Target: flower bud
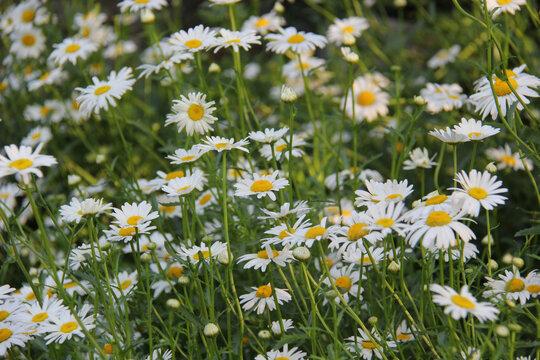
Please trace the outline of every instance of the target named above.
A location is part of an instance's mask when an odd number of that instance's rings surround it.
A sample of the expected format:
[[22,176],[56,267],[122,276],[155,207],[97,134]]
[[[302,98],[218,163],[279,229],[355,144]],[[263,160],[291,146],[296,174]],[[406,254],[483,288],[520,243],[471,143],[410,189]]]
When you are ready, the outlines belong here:
[[413,99],[414,99],[414,101],[417,105],[422,106],[426,104],[426,99],[421,96],[415,95]]
[[394,6],[397,7],[405,7],[407,5],[407,1],[405,0],[394,0]]
[[518,332],[520,332],[522,330],[522,326],[521,326],[518,324],[509,324],[508,327],[511,331]]
[[278,13],[283,13],[285,10],[284,6],[279,2],[276,2],[274,5],[273,10]]
[[493,244],[493,238],[490,233],[489,238],[488,235],[484,236],[481,241],[481,243],[485,245],[492,244]]
[[34,277],[35,276],[39,275],[38,274],[38,269],[34,267],[31,267],[29,270],[29,275]]
[[378,320],[379,319],[375,316],[372,316],[368,318],[368,322],[372,325],[373,325],[377,324]]
[[519,268],[523,267],[524,265],[524,260],[522,258],[518,257],[513,257],[512,262],[512,264]]
[[297,99],[297,95],[295,91],[291,88],[285,85],[283,85],[281,91],[281,99],[283,102],[287,102],[291,103],[296,101]]
[[506,337],[509,335],[509,331],[508,327],[507,327],[503,325],[497,325],[495,328],[495,332],[498,336],[502,337]]
[[211,323],[207,323],[209,324],[206,324],[203,331],[205,336],[209,337],[213,337],[218,335],[220,331],[220,329],[217,324]]
[[[40,283],[40,279],[36,277],[34,278],[32,278],[32,284],[37,285],[41,284]],[[50,289],[53,290],[53,288]]]
[[502,259],[503,263],[507,264],[511,264],[512,262],[513,256],[510,254],[508,253],[504,255]]
[[68,179],[68,185],[72,186],[80,182],[81,181],[81,177],[77,175],[68,175],[67,181]]
[[153,12],[151,10],[147,9],[146,9],[142,11],[140,15],[141,21],[143,23],[151,23],[155,20],[155,16]]
[[491,259],[490,259],[488,263],[489,268],[494,271],[498,269],[498,264],[495,260]]
[[393,261],[391,261],[387,268],[389,272],[395,273],[399,272],[401,267],[400,266],[397,262]]
[[104,162],[105,160],[106,159],[104,154],[97,154],[95,160],[96,164],[100,164]]
[[392,70],[390,71],[396,72],[400,72],[401,70],[401,66],[399,65],[392,65],[390,69]]
[[188,276],[184,275],[178,278],[178,283],[182,285],[186,285],[190,283],[190,278]]
[[260,330],[258,333],[258,337],[261,339],[265,340],[270,339],[272,335],[270,331],[268,330]]
[[303,247],[298,247],[293,250],[293,255],[295,259],[302,261],[304,261],[310,258],[311,254],[309,249],[306,247],[305,247],[301,246]]
[[327,291],[326,290],[325,295],[324,293],[325,297],[331,300],[337,297],[338,297],[338,292],[332,289]]
[[342,55],[346,61],[352,63],[356,63],[359,61],[359,57],[356,53],[352,52],[350,48],[348,47],[341,47],[341,51]]
[[512,299],[508,299],[507,298],[506,303],[510,308],[514,308],[516,305],[515,301],[511,300]]
[[167,306],[173,309],[177,309],[181,306],[180,301],[174,298],[171,298],[167,300],[166,303]]
[[215,239],[211,236],[204,236],[202,239],[203,242],[208,243],[213,243],[211,242]]
[[229,264],[232,259],[232,253],[229,258],[229,254],[227,250],[225,250],[223,251],[217,255],[217,260],[220,264],[227,265]]
[[423,201],[419,199],[414,201],[413,200],[412,207],[413,208],[415,208],[419,206],[422,202]]
[[491,174],[495,174],[497,172],[497,168],[493,161],[491,162],[486,165],[485,170],[489,171]]
[[356,40],[354,36],[348,32],[346,32],[343,34],[342,43],[344,45],[350,46],[354,44],[355,44]]
[[211,63],[208,70],[210,74],[211,73],[217,73],[221,72],[221,69],[219,65],[215,63]]
[[153,242],[149,242],[146,246],[148,250],[152,250],[156,249],[157,245],[157,244]]
[[147,263],[145,262],[150,262],[152,259],[152,255],[148,253],[145,253],[141,254],[140,258],[142,262]]

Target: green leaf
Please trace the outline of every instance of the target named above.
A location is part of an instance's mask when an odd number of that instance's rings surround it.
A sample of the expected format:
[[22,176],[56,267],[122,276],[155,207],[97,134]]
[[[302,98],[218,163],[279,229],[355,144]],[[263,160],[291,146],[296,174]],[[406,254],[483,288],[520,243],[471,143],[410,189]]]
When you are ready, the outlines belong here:
[[522,236],[535,235],[540,234],[540,226],[536,226],[532,227],[520,230],[521,231],[516,232],[514,236],[519,237],[517,236]]

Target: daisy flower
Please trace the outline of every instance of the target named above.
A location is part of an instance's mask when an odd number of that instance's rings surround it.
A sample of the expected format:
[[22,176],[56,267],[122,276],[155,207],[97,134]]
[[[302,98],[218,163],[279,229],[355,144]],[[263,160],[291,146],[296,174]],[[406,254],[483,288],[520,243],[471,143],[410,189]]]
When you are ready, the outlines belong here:
[[23,25],[17,28],[10,34],[11,42],[10,52],[14,54],[18,59],[38,58],[45,49],[45,37],[40,29],[32,27],[31,25]]
[[189,52],[180,52],[171,55],[170,57],[162,61],[158,65],[148,64],[144,64],[137,67],[137,70],[142,70],[138,77],[139,78],[143,77],[147,78],[153,74],[158,74],[161,70],[165,70],[170,71],[173,75],[178,65],[187,60],[193,60],[194,58],[193,54]]
[[252,287],[252,292],[239,296],[243,311],[247,311],[256,306],[257,314],[259,315],[263,313],[265,309],[272,311],[276,309],[276,305],[273,294],[274,290],[279,305],[281,305],[292,300],[292,298],[285,289],[281,289],[277,288],[273,289],[269,282],[268,284],[257,287]]
[[530,293],[533,298],[536,298],[540,293],[540,274],[538,274],[535,269],[529,273],[525,279],[525,286],[526,290]]
[[60,68],[54,68],[56,69],[51,69],[43,73],[38,79],[32,80],[28,83],[28,88],[31,92],[45,85],[58,84],[62,83],[67,77],[67,73]]
[[464,242],[477,238],[470,228],[458,221],[461,220],[471,220],[463,217],[466,211],[453,208],[449,211],[440,210],[440,211],[433,210],[428,215],[416,220],[411,226],[406,239],[410,246],[414,247],[421,238],[422,240],[422,245],[427,248],[434,247],[441,249],[446,249],[454,243],[456,236],[459,236]]
[[363,190],[359,190],[355,191],[356,196],[355,201],[355,206],[364,206],[372,203],[385,202],[397,202],[402,201],[413,192],[413,185],[408,185],[408,180],[401,181],[393,180],[388,180],[384,183],[373,180],[366,181],[365,184],[367,191]]
[[52,45],[54,49],[55,48],[49,56],[49,60],[55,64],[61,66],[66,62],[70,62],[75,65],[78,59],[86,60],[90,54],[97,50],[98,46],[94,43],[84,38],[80,39],[74,38],[65,38],[61,43]]
[[[81,326],[76,318],[68,309],[60,313],[57,317],[51,320],[51,324],[44,325],[44,331],[49,334],[45,336],[46,344],[48,345],[54,342],[61,344],[75,336],[80,337],[84,337],[84,333]],[[86,330],[92,330],[95,326],[93,314],[87,315],[93,307],[88,304],[84,304],[77,314],[77,316]]]
[[469,346],[465,351],[460,351],[460,355],[462,360],[481,360],[481,351],[478,349]]
[[443,286],[436,284],[430,284],[430,290],[434,292],[433,298],[433,302],[441,306],[445,306],[444,313],[450,315],[455,321],[466,317],[469,313],[476,317],[482,323],[487,320],[493,321],[497,319],[498,309],[488,302],[478,302],[470,292],[467,285],[464,285],[458,294],[455,290],[448,286]]
[[267,44],[267,50],[274,52],[278,54],[283,54],[289,50],[300,54],[315,50],[317,48],[324,48],[327,41],[324,36],[314,34],[314,33],[299,31],[293,27],[288,27],[284,29],[280,28],[278,33],[267,34],[264,38],[270,41]]
[[[340,292],[345,302],[348,303],[349,301],[357,298],[362,299],[361,293],[363,292],[363,288],[359,287],[358,283],[360,279],[360,272],[357,270],[353,270],[355,266],[332,267],[330,270],[330,275],[334,284]],[[325,277],[322,282],[324,285],[331,286],[330,278]],[[338,296],[333,299],[337,303],[341,303],[341,298]],[[325,297],[323,304],[329,303]]]
[[137,227],[148,224],[152,220],[157,218],[159,215],[158,211],[152,211],[152,205],[146,201],[139,203],[134,203],[130,204],[126,202],[120,209],[116,208],[113,209],[114,212],[111,214],[114,218],[113,223],[122,227],[127,226]]
[[283,223],[273,227],[265,232],[265,234],[274,235],[271,237],[262,239],[263,245],[272,244],[278,244],[284,246],[288,244],[292,246],[298,245],[299,241],[301,242],[298,237],[294,236],[296,232],[302,233],[311,225],[308,220],[304,220],[306,215],[302,215],[292,226]]
[[251,16],[243,23],[242,27],[242,31],[255,31],[260,34],[264,35],[270,32],[278,31],[285,23],[284,19],[277,14],[273,11],[269,12],[260,16]]
[[413,170],[419,168],[428,169],[432,167],[437,165],[438,163],[433,161],[433,160],[437,154],[435,154],[430,158],[428,154],[428,150],[424,147],[425,148],[416,148],[412,150],[409,154],[409,158],[403,162],[403,170]]
[[[464,242],[460,239],[456,238],[449,248],[442,250],[442,252],[444,255],[444,261],[449,262],[451,255],[453,260],[460,261],[462,258],[465,263],[472,258],[476,258],[479,251],[477,247],[471,242]],[[427,250],[432,253],[435,259],[438,260],[441,252],[441,249],[437,248],[434,243],[428,245]],[[464,243],[461,248],[461,243]]]
[[454,45],[448,49],[442,49],[437,52],[427,63],[429,68],[437,68],[445,66],[446,64],[454,62],[456,58],[459,54],[462,48],[458,45]]
[[521,5],[526,5],[527,1],[525,0],[485,0],[488,11],[491,12],[494,10],[492,17],[494,20],[500,13],[508,13],[514,15],[515,11],[519,11]]
[[46,8],[42,6],[42,2],[39,0],[28,0],[20,3],[13,9],[12,18],[15,23],[15,26],[20,26],[26,24],[30,25],[34,23],[37,25],[41,25],[46,23],[50,18]]
[[82,201],[77,198],[72,198],[69,205],[62,205],[60,208],[60,215],[63,221],[68,222],[74,222],[78,224],[84,216],[93,216],[97,215],[102,214],[109,210],[112,210],[112,204],[103,202],[103,198],[98,200],[90,198]]
[[249,150],[243,146],[249,144],[248,138],[240,140],[237,142],[234,141],[234,138],[229,139],[217,136],[207,136],[203,141],[204,144],[200,144],[200,149],[204,151],[208,151],[212,150],[220,152],[227,150],[237,149],[245,152],[249,152]]
[[466,135],[462,133],[459,133],[447,127],[446,129],[435,129],[429,132],[429,134],[446,143],[454,144],[471,141],[471,139]]
[[138,234],[149,234],[151,231],[156,229],[156,227],[147,222],[148,223],[137,224],[137,227],[128,225],[124,226],[110,225],[110,229],[104,231],[105,235],[110,242],[121,241],[127,242],[131,240]]
[[204,242],[199,246],[195,246],[187,247],[183,245],[179,251],[179,256],[184,259],[192,263],[196,263],[202,260],[208,262],[208,259],[211,255],[214,260],[221,252],[227,251],[227,244],[217,241],[216,241],[211,244],[210,249]]
[[8,351],[14,346],[24,347],[27,341],[31,339],[32,326],[30,324],[22,322],[13,323],[9,322],[0,322],[0,356],[6,356]]
[[112,289],[115,295],[119,298],[123,296],[129,296],[137,283],[137,278],[138,272],[136,271],[129,273],[126,271],[122,271],[124,272],[119,272],[113,281],[110,281]]
[[268,352],[264,355],[260,355],[260,354],[255,357],[255,360],[285,360],[283,359],[292,360],[304,360],[307,355],[306,353],[301,351],[296,347],[289,349],[288,344],[284,344],[283,349],[281,350],[272,350]]
[[343,19],[335,19],[333,24],[329,26],[327,34],[328,40],[336,45],[340,46],[343,41],[344,35],[348,33],[356,38],[360,37],[363,31],[370,27],[367,19],[355,16]]
[[462,88],[457,84],[445,84],[427,83],[425,88],[420,91],[420,95],[426,100],[427,106],[426,105],[427,110],[434,114],[444,110],[448,112],[462,107],[468,97],[462,94]]
[[193,173],[193,174],[178,178],[174,178],[170,180],[164,185],[162,186],[161,190],[165,192],[169,196],[182,196],[187,194],[191,192],[195,189],[200,189],[204,181],[204,174],[200,170]]
[[[268,161],[272,160],[273,156],[272,150],[271,146],[273,146],[276,159],[280,159],[283,155],[285,159],[289,160],[290,152],[288,143],[284,139],[280,139],[273,144],[266,144],[261,147],[260,152],[263,157]],[[299,147],[303,146],[307,144],[303,137],[297,135],[293,135],[292,148],[292,157],[301,157],[305,155],[305,151]]]
[[186,31],[182,30],[172,35],[169,40],[169,44],[174,51],[182,51],[197,52],[211,48],[215,42],[215,31],[202,25],[197,26]]
[[276,171],[271,174],[262,176],[256,173],[253,174],[249,177],[242,179],[234,185],[236,189],[235,196],[244,197],[252,195],[256,195],[258,199],[267,196],[273,201],[277,200],[274,192],[282,189],[289,185],[289,181],[287,179],[277,178],[278,172]]
[[198,92],[199,93],[190,92],[187,97],[182,94],[179,100],[173,100],[172,114],[168,114],[165,126],[176,122],[178,125],[178,132],[181,132],[185,127],[187,135],[191,136],[194,132],[198,134],[204,134],[213,129],[210,125],[214,123],[218,119],[211,114],[217,109],[213,106],[216,102],[212,101],[207,102],[205,94]]
[[0,300],[4,300],[10,297],[11,295],[9,294],[16,290],[16,289],[9,286],[11,285],[3,285],[1,286],[0,287]]
[[273,129],[271,128],[267,128],[262,131],[251,131],[248,137],[252,140],[258,142],[264,143],[271,144],[281,139],[287,132],[289,130],[287,126],[278,130]]
[[[277,321],[273,321],[271,325],[271,329],[274,334],[277,335],[281,335],[281,329],[280,322],[279,320]],[[289,319],[282,319],[282,322],[285,333],[289,330],[294,328],[293,324],[293,320]]]
[[260,45],[260,35],[257,35],[255,31],[233,31],[225,29],[220,29],[219,34],[220,36],[215,38],[214,45],[215,46],[214,53],[215,53],[224,48],[232,47],[234,52],[238,52],[241,47],[244,51],[248,51],[250,49],[252,44]]
[[12,322],[16,322],[21,318],[19,317],[25,313],[24,303],[17,299],[9,299],[0,304],[0,317],[1,321]]
[[[71,250],[69,257],[69,268],[74,271],[78,270],[82,264],[87,262],[89,258],[92,258],[92,249],[91,245],[87,244],[83,244],[78,247]],[[97,261],[101,261],[101,257],[98,251],[93,254],[96,260]],[[100,241],[100,246],[102,245]]]
[[168,5],[166,0],[123,0],[117,4],[121,11],[122,12],[131,12],[133,13],[145,11],[153,11],[160,10]]
[[199,146],[195,145],[189,150],[181,149],[176,149],[174,154],[166,157],[171,160],[171,164],[180,164],[193,162],[200,158],[205,152]]
[[394,231],[401,236],[405,236],[405,233],[409,225],[403,223],[403,219],[402,214],[406,205],[402,202],[380,202],[378,203],[372,203],[368,204],[365,214],[368,218],[368,222],[370,230],[375,230],[379,232],[384,236],[386,236]]
[[[359,123],[365,119],[366,121],[371,122],[375,120],[380,116],[384,116],[388,114],[388,106],[390,99],[390,95],[377,86],[367,79],[363,77],[358,77],[353,83],[353,91],[349,91],[347,96],[343,101],[343,105],[348,116],[352,118],[354,113],[355,120]],[[354,100],[352,98],[354,92]]]
[[49,121],[55,123],[61,121],[64,117],[66,113],[65,107],[64,103],[57,100],[45,100],[43,105],[36,104],[27,106],[24,111],[24,115],[25,119],[32,121],[38,121],[42,122]]
[[117,73],[114,71],[111,72],[107,80],[100,80],[96,77],[92,78],[93,84],[85,88],[75,88],[81,94],[75,99],[79,104],[79,111],[83,114],[87,116],[93,113],[98,114],[101,109],[108,110],[109,105],[116,107],[116,99],[120,99],[124,95],[126,91],[131,90],[136,80],[132,76],[132,68],[128,67],[124,67]]
[[286,245],[281,251],[271,249],[269,245],[265,245],[263,250],[259,251],[255,254],[249,254],[243,255],[239,257],[237,262],[246,262],[243,268],[248,269],[252,268],[256,270],[260,270],[264,273],[268,267],[272,262],[279,266],[283,267],[294,260],[294,258],[290,249],[290,245]]
[[311,248],[315,242],[325,239],[332,239],[338,234],[341,226],[337,225],[327,226],[328,218],[324,217],[318,225],[312,226],[300,232],[295,233],[294,236],[297,240],[294,244],[304,246]]
[[[385,256],[384,248],[369,247],[369,253],[362,248],[354,248],[352,247],[342,254],[343,260],[348,263],[365,266],[370,266],[374,263],[376,264],[383,260]],[[371,254],[371,257],[368,255]]]
[[45,144],[49,142],[52,138],[52,133],[48,127],[35,127],[30,131],[26,137],[22,139],[21,144],[22,145],[33,147],[41,143]]
[[207,178],[203,171],[195,167],[184,172],[183,170],[174,170],[170,172],[166,173],[162,171],[157,171],[158,176],[150,181],[151,185],[157,190],[162,189],[164,185],[168,185],[169,182],[174,179],[180,179],[186,177],[191,177],[196,183],[195,189],[202,190],[203,186],[207,183]]
[[489,297],[493,296],[499,300],[504,300],[509,299],[519,301],[523,306],[530,297],[531,293],[527,289],[525,279],[520,274],[519,270],[514,266],[512,271],[506,270],[504,275],[502,274],[499,275],[500,281],[486,276],[487,281],[483,284],[490,289],[483,292],[483,297]]
[[540,85],[540,80],[538,77],[524,73],[526,63],[511,70],[506,70],[506,76],[508,83],[504,80],[500,79],[497,75],[493,74],[491,80],[491,85],[486,76],[474,82],[476,93],[470,96],[469,100],[475,107],[475,111],[481,114],[483,120],[489,113],[494,120],[498,115],[497,103],[499,104],[502,116],[506,116],[507,110],[516,102],[518,102],[516,109],[523,110],[523,106],[514,93],[515,92],[520,97],[524,104],[530,104],[528,97],[538,97],[539,95],[535,89]]
[[529,170],[533,169],[533,164],[531,160],[524,158],[522,159],[519,153],[517,152],[512,153],[512,151],[509,144],[505,144],[504,147],[500,147],[496,149],[492,148],[486,150],[486,155],[489,159],[497,162],[497,168],[500,169],[511,168],[516,171],[519,170],[525,170],[525,164]]
[[468,137],[472,140],[482,140],[488,137],[498,134],[501,130],[488,125],[483,125],[482,121],[478,120],[462,118],[461,122],[457,125],[454,125],[454,132],[460,134],[466,135]]
[[311,210],[307,205],[307,201],[298,201],[291,206],[291,203],[285,203],[281,206],[279,211],[275,212],[262,208],[259,209],[266,215],[264,216],[259,216],[258,219],[264,220],[266,219],[281,220],[289,217],[293,215],[300,216],[307,214]]
[[217,198],[214,193],[210,190],[207,190],[200,195],[195,202],[196,212],[201,215],[204,211],[204,209],[212,205],[217,203]]
[[151,355],[147,356],[145,360],[170,360],[173,358],[173,354],[171,350],[168,350],[158,349],[153,351]]
[[456,181],[460,184],[462,188],[453,188],[456,198],[463,201],[461,206],[469,215],[478,216],[481,207],[487,210],[491,210],[496,206],[504,203],[507,198],[498,194],[507,192],[507,188],[501,188],[502,181],[497,181],[497,177],[491,175],[487,170],[482,173],[473,168],[468,175],[465,171],[457,174]]
[[23,178],[24,182],[29,182],[30,178],[30,174],[34,174],[38,177],[43,177],[43,173],[38,167],[44,166],[49,167],[58,163],[53,156],[47,155],[41,155],[40,152],[44,144],[40,143],[33,151],[31,147],[23,145],[19,147],[13,144],[4,146],[4,150],[7,157],[0,154],[0,178],[14,174],[19,177]]
[[48,298],[50,297],[44,296],[42,306],[37,301],[30,304],[26,304],[26,311],[22,313],[20,318],[24,322],[31,324],[37,328],[35,334],[40,334],[44,333],[43,324],[49,324],[54,319],[58,317],[61,313],[69,309],[63,305],[62,301],[54,297]]
[[[345,339],[346,343],[345,344],[346,349],[352,352],[358,353],[362,358],[367,360],[371,360],[374,356],[379,359],[382,359],[383,346],[381,343],[381,339],[375,329],[371,331],[371,337],[361,329],[359,327],[357,330],[359,335],[352,336]],[[397,346],[395,342],[391,340],[386,340],[386,344],[389,348],[393,348]]]
[[[396,335],[395,339],[400,342],[407,342],[415,340],[414,334],[408,326],[406,320],[403,320],[396,331]],[[414,330],[417,330],[413,328],[415,327],[410,327]]]
[[287,63],[283,68],[283,75],[288,79],[302,79],[302,73],[309,75],[313,69],[313,71],[317,69],[322,69],[325,63],[325,60],[318,58],[309,56],[304,56],[300,55],[301,62],[296,58]]

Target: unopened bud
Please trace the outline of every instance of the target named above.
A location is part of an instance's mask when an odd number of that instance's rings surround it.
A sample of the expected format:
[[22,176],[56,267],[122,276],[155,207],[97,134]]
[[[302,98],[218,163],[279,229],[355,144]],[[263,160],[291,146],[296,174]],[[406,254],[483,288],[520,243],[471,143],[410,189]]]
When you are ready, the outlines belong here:
[[217,73],[221,72],[221,69],[219,65],[215,63],[211,63],[208,70],[210,74],[211,73]]
[[368,318],[368,322],[372,325],[373,325],[377,324],[378,320],[379,319],[375,316],[372,316]]
[[68,185],[72,186],[80,182],[81,181],[81,177],[77,175],[68,175]]
[[522,326],[521,326],[518,324],[509,324],[508,327],[511,331],[518,332],[520,332],[522,330]]
[[38,269],[34,267],[31,267],[29,271],[29,275],[32,276],[37,276],[38,274]]
[[390,71],[396,72],[400,72],[401,70],[401,66],[399,65],[392,65],[390,69],[392,70]]
[[142,24],[143,23],[151,23],[155,20],[155,16],[153,12],[151,10],[147,9],[146,9],[142,11],[140,16]]
[[297,99],[297,95],[295,91],[291,88],[285,85],[283,85],[281,91],[281,100],[284,102],[290,102],[288,103],[295,102]]
[[309,259],[311,255],[310,250],[306,247],[301,246],[303,247],[298,247],[293,250],[293,255],[295,259],[302,261]]
[[348,47],[341,47],[341,51],[342,55],[346,61],[352,63],[356,63],[359,61],[359,57],[356,53],[352,52],[350,48]]
[[211,236],[204,236],[202,239],[203,242],[208,243],[210,243],[215,239]]
[[405,0],[394,0],[394,6],[397,7],[405,7],[407,5],[407,1]]
[[488,267],[492,270],[494,271],[498,269],[498,264],[495,260],[491,259],[490,259],[488,263]]
[[34,278],[32,278],[32,284],[37,285],[41,284],[40,283],[40,279],[36,277]]
[[493,244],[493,238],[490,233],[489,237],[488,235],[487,235],[482,238],[481,243],[485,245],[492,244]]
[[356,40],[354,36],[350,33],[349,32],[345,32],[343,35],[342,42],[343,45],[351,46],[351,45],[355,44]]
[[325,297],[332,300],[333,299],[337,297],[338,297],[338,292],[332,289],[325,292]]
[[186,285],[190,283],[190,278],[187,276],[183,275],[178,278],[178,283],[182,285]]
[[213,337],[218,335],[220,331],[220,329],[217,324],[211,323],[207,323],[209,324],[206,324],[203,331],[204,331],[204,335],[208,337]]
[[177,309],[181,306],[180,301],[174,298],[171,298],[167,300],[166,303],[167,306],[173,309]]
[[156,249],[157,245],[157,244],[153,242],[149,242],[146,246],[148,250],[152,250]]
[[507,298],[506,303],[510,308],[514,308],[516,305],[515,301],[511,300],[512,299],[508,299]]
[[232,259],[232,253],[229,257],[229,254],[227,250],[225,250],[223,251],[217,255],[217,260],[220,264],[227,265],[229,264],[231,259]]
[[258,333],[258,337],[261,339],[265,340],[270,339],[272,335],[270,331],[268,330],[260,330]]
[[507,264],[511,264],[512,262],[513,256],[510,254],[508,253],[504,255],[502,259],[503,263]]
[[96,157],[95,162],[98,164],[100,164],[104,162],[105,160],[106,159],[104,154],[97,154]]
[[422,202],[422,200],[418,199],[420,200],[417,200],[413,201],[412,206],[414,208],[418,207]]
[[474,269],[472,268],[467,268],[464,270],[466,274],[472,274],[474,271]]
[[417,105],[422,106],[426,104],[426,99],[421,96],[415,95],[413,99],[414,99],[414,101]]
[[513,257],[512,262],[512,264],[519,268],[523,267],[524,265],[524,260],[522,258],[518,257]]
[[493,161],[491,162],[486,165],[485,170],[489,171],[491,174],[495,174],[497,172],[497,168]]
[[391,261],[387,268],[389,272],[395,273],[399,272],[401,268],[399,264],[397,262],[393,261]]
[[502,337],[506,337],[509,335],[509,331],[508,327],[507,327],[503,325],[497,325],[495,329],[495,333],[499,336]]
[[148,253],[145,253],[141,254],[140,258],[142,262],[147,263],[145,262],[150,262],[152,259],[152,255]]
[[285,10],[284,6],[279,2],[276,2],[274,5],[273,10],[278,13],[283,13]]

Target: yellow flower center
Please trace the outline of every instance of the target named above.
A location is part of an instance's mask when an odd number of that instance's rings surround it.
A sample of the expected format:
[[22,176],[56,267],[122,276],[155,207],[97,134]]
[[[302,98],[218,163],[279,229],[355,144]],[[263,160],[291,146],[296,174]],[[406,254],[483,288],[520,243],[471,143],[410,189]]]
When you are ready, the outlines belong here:
[[[267,251],[268,250],[262,250],[257,253],[257,257],[263,259],[269,259],[269,255]],[[277,250],[272,250],[272,257],[274,258],[278,256],[279,254]]]
[[197,121],[201,119],[204,115],[204,111],[203,107],[197,104],[192,104],[188,109],[187,113],[188,113],[189,118],[194,121]]
[[31,65],[27,65],[24,69],[24,73],[27,75],[28,75],[34,70],[32,66]]
[[362,341],[361,346],[366,349],[373,350],[380,346],[370,341]]
[[137,225],[138,221],[144,218],[142,217],[137,215],[133,215],[135,216],[132,216],[127,219],[127,223],[130,225]]
[[45,80],[50,76],[50,72],[47,72],[43,74],[39,79],[40,81],[44,81]]
[[519,292],[524,290],[525,289],[525,285],[524,281],[518,278],[514,278],[507,282],[505,288],[507,292]]
[[110,343],[106,344],[103,348],[103,352],[107,355],[109,355],[113,354],[113,349],[111,344]]
[[322,236],[325,234],[326,230],[324,227],[320,226],[315,226],[308,229],[308,230],[305,235],[305,238],[308,239],[314,239],[318,237],[318,236]]
[[89,27],[83,27],[81,30],[82,37],[86,38],[87,37],[89,36],[91,31]]
[[217,149],[226,148],[229,143],[219,143],[215,144],[215,146]]
[[472,139],[475,139],[479,137],[484,135],[483,133],[479,132],[472,132],[468,134],[468,137]]
[[426,200],[425,205],[428,206],[440,204],[447,200],[448,198],[446,195],[442,194],[441,195],[437,195],[430,198]]
[[73,100],[72,104],[72,108],[75,110],[78,110],[80,106],[78,102],[76,101],[78,100]]
[[397,334],[396,338],[399,340],[404,341],[409,340],[411,337],[412,336],[408,334],[404,334],[401,333]]
[[180,160],[183,161],[189,161],[194,159],[196,157],[191,155],[190,156],[186,156],[181,158]]
[[24,159],[19,159],[11,162],[9,166],[10,168],[14,168],[13,167],[19,170],[23,170],[33,165],[33,163],[31,160],[23,158]]
[[386,200],[402,199],[402,195],[397,193],[393,194],[392,194],[386,197]]
[[169,172],[164,179],[168,181],[175,178],[181,178],[185,176],[185,174],[182,170],[178,170],[178,171]]
[[182,268],[178,266],[171,266],[168,272],[168,276],[170,277],[174,277],[179,278],[183,273],[183,268]]
[[290,37],[289,36],[288,42],[291,44],[298,44],[304,41],[305,39],[305,37],[299,34],[295,34]]
[[502,155],[501,161],[506,164],[511,166],[515,166],[517,162],[515,158],[513,156],[505,155],[503,157]]
[[47,319],[48,318],[48,314],[45,312],[37,314],[36,315],[32,317],[32,322],[41,322]]
[[497,3],[502,6],[502,5],[506,5],[510,3],[513,0],[497,0]]
[[40,114],[43,116],[47,116],[51,110],[52,109],[48,106],[43,106],[40,110]]
[[290,236],[295,233],[295,229],[293,228],[289,228],[280,232],[280,234],[278,236],[280,240],[284,240],[283,239]]
[[202,44],[203,43],[199,40],[197,39],[193,39],[185,42],[185,46],[186,46],[192,49],[200,47]]
[[385,227],[390,227],[394,224],[394,220],[389,218],[383,218],[376,221],[376,224]]
[[350,227],[348,233],[348,240],[351,241],[356,241],[362,238],[368,234],[369,232],[370,231],[364,228],[368,225],[364,223],[357,223],[351,226]]
[[68,322],[62,325],[60,329],[63,333],[70,333],[76,329],[78,328],[78,326],[77,322],[71,321],[72,322]]
[[479,200],[483,199],[487,197],[487,192],[483,189],[478,187],[474,187],[468,190],[468,194],[472,197],[478,200]]
[[476,307],[475,304],[465,297],[460,295],[453,295],[451,298],[452,302],[458,306],[467,309],[473,309]]
[[195,260],[199,260],[200,256],[199,258],[199,252],[202,253],[203,257],[203,259],[207,259],[210,255],[210,252],[207,250],[203,250],[205,251],[200,251],[197,253],[193,255],[193,257]]
[[272,290],[271,286],[267,285],[262,285],[264,286],[259,286],[257,290],[255,296],[261,298],[267,298],[271,296],[272,294]]
[[67,46],[65,50],[66,53],[73,53],[79,50],[80,48],[81,47],[77,44],[71,44]]
[[122,290],[126,290],[130,285],[131,287],[132,281],[128,279],[128,280],[123,281],[120,285],[120,287]]
[[371,263],[371,259],[367,256],[365,256],[357,261],[360,263]]
[[32,46],[36,42],[36,38],[32,35],[31,34],[27,34],[23,36],[21,40],[23,44],[23,45],[28,46]]
[[263,27],[269,25],[269,20],[268,20],[264,18],[259,18],[257,22],[255,24],[256,27]]
[[135,232],[136,231],[135,227],[128,227],[124,228],[121,228],[118,233],[121,236],[132,236]]
[[328,267],[330,268],[334,263],[334,261],[332,260],[333,259],[327,258],[325,259]]
[[225,42],[228,44],[238,43],[242,42],[238,39],[232,39]]
[[274,360],[290,360],[290,358],[281,356],[279,357],[278,357]]
[[369,106],[376,102],[375,101],[375,96],[372,92],[368,91],[362,91],[357,97],[357,103],[362,106]]
[[31,22],[34,20],[35,16],[35,11],[31,9],[27,9],[29,10],[24,11],[21,18],[23,22]]
[[41,133],[39,132],[31,136],[32,141],[33,140],[36,140],[40,138],[41,137]]
[[9,339],[13,333],[10,329],[5,328],[1,328],[3,329],[0,329],[0,343],[1,343]]
[[0,311],[0,321],[2,321],[6,319],[10,314],[10,313],[4,310]]
[[1,82],[0,83],[0,93],[5,91],[8,87],[8,83],[4,81],[3,81]]
[[354,31],[354,27],[352,26],[347,26],[342,29],[342,34],[347,33],[352,33]]
[[190,186],[192,185],[189,185],[178,189],[177,192],[179,192],[187,190],[192,187]]
[[528,286],[526,289],[529,293],[534,294],[538,294],[540,291],[540,285],[533,284],[533,285]]
[[95,95],[101,95],[107,92],[111,89],[111,86],[107,85],[105,85],[98,88],[94,90]]
[[345,293],[346,292],[348,292],[351,288],[352,282],[350,278],[351,277],[344,276],[342,276],[335,280],[335,286],[341,288],[346,289]]
[[512,91],[508,85],[508,84],[509,83],[514,90],[516,89],[518,85],[516,80],[512,78],[518,76],[511,70],[506,70],[506,75],[508,79],[508,83],[507,82],[503,80],[502,80],[496,76],[495,78],[495,82],[493,85],[494,91],[497,96],[503,96],[508,95],[512,93]]
[[431,213],[430,213],[427,219],[426,220],[426,225],[430,226],[431,227],[435,227],[444,226],[448,224],[452,221],[450,217],[446,212],[442,211],[435,211]]
[[74,282],[69,282],[71,283],[67,283],[62,286],[66,289],[72,288],[78,286],[78,283]]
[[144,4],[148,3],[149,0],[135,0],[135,3],[138,4]]
[[254,192],[262,192],[269,191],[273,189],[273,186],[271,182],[267,180],[261,179],[263,180],[258,180],[253,183],[250,189]]
[[165,214],[170,214],[174,212],[176,207],[174,206],[163,206],[163,205],[159,207],[160,211],[167,213]]
[[31,301],[36,299],[36,297],[34,293],[32,292],[30,292],[25,298],[26,301]]
[[278,153],[280,153],[287,148],[287,144],[283,144],[275,147],[275,151]]
[[199,203],[200,205],[204,205],[210,201],[212,197],[212,195],[210,194],[205,194],[199,201]]

